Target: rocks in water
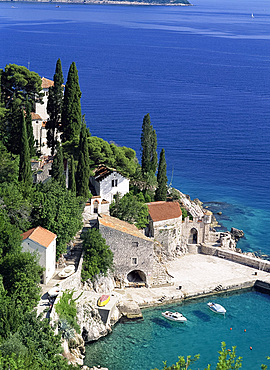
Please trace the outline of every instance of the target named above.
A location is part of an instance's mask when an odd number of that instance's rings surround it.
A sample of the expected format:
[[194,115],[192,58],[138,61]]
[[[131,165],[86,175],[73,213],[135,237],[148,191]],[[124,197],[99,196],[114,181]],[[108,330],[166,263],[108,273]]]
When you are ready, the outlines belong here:
[[218,213],[217,211],[217,215],[222,215],[222,212],[220,210]]
[[143,317],[141,310],[137,303],[130,298],[131,299],[120,300],[117,306],[119,311],[122,315],[128,319],[142,319]]
[[230,232],[234,240],[238,241],[240,238],[244,237],[244,233],[243,230],[240,230],[236,228],[232,227]]
[[77,319],[80,326],[83,338],[85,342],[94,341],[106,335],[112,331],[110,325],[105,325],[100,316],[98,310],[93,307],[90,302],[86,302],[77,305]]
[[221,248],[229,249],[235,251],[236,251],[236,242],[233,238],[231,233],[229,232],[223,232],[225,233],[220,233],[220,244]]

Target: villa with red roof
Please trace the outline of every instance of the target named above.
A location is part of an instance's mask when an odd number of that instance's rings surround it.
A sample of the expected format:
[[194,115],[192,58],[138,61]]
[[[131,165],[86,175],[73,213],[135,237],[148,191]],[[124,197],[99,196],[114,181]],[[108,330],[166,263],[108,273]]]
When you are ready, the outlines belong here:
[[51,279],[55,271],[56,255],[56,241],[57,235],[42,227],[38,226],[27,231],[22,234],[23,241],[22,242],[22,251],[37,252],[39,256],[39,262],[40,266],[44,267],[43,282],[45,285]]

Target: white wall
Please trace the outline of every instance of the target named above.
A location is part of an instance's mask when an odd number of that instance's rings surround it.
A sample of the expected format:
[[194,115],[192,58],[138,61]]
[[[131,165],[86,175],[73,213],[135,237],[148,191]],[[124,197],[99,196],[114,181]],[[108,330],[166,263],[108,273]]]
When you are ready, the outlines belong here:
[[28,238],[22,241],[22,248],[23,252],[28,251],[32,253],[34,252],[38,252],[39,258],[39,262],[40,266],[45,268],[45,270],[43,276],[43,280],[44,284],[47,284],[50,279],[53,275],[55,270],[56,254],[56,238],[47,248],[34,241]]
[[[111,203],[113,201],[113,197],[116,193],[120,193],[122,196],[129,192],[129,179],[126,178],[121,175],[115,171],[101,181],[100,182],[100,194],[101,198],[106,200]],[[112,180],[117,180],[117,186],[112,187]]]
[[42,99],[44,104],[38,103],[35,104],[35,113],[39,114],[41,118],[46,122],[49,117],[47,113],[47,107],[48,97],[48,93],[49,89],[43,89],[42,92],[44,93],[44,97]]

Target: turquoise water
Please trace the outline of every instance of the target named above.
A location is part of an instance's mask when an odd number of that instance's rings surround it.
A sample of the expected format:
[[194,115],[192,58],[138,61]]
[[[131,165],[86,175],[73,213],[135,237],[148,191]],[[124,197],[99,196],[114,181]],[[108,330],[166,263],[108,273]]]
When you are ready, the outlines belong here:
[[[110,370],[149,370],[156,367],[160,369],[165,359],[169,365],[176,362],[179,355],[190,355],[201,354],[200,360],[191,369],[204,369],[209,362],[215,368],[222,340],[226,342],[228,348],[237,345],[237,355],[243,357],[243,370],[259,370],[262,363],[267,363],[266,357],[270,354],[269,338],[270,328],[269,316],[270,308],[270,296],[251,291],[243,294],[226,295],[213,297],[210,299],[221,304],[227,309],[225,318],[210,311],[206,304],[210,300],[207,298],[143,311],[144,320],[122,324],[117,324],[110,335],[88,346],[85,364],[89,366],[97,365],[108,366]],[[171,322],[162,317],[161,313],[167,309],[179,311],[189,320],[184,324]]]

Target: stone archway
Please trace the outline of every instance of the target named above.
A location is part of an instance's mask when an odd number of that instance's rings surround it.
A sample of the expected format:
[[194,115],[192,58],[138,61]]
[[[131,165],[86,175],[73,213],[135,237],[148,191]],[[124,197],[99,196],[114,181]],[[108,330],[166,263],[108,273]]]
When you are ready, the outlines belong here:
[[188,244],[197,244],[198,240],[198,233],[197,229],[193,228],[190,231],[189,237]]
[[140,270],[133,270],[127,274],[127,279],[129,283],[146,283],[146,276],[144,272]]

